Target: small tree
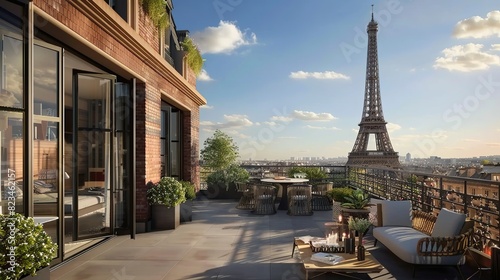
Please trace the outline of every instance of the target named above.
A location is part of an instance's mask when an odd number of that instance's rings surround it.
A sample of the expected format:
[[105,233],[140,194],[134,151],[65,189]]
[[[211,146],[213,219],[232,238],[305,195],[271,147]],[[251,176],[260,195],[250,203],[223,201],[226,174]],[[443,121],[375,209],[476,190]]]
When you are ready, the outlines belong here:
[[237,163],[237,159],[239,155],[237,146],[234,142],[232,138],[220,130],[216,130],[213,136],[204,140],[204,147],[201,151],[201,158],[204,162],[204,165],[211,169],[212,173],[207,176],[207,183],[212,186],[219,185],[225,185],[227,191],[231,183],[238,182],[244,182],[248,181],[249,177],[248,171],[240,167]]
[[204,162],[204,165],[210,168],[215,171],[223,170],[236,163],[237,158],[239,155],[238,148],[231,137],[219,130],[216,130],[212,137],[207,138],[204,142],[204,147],[201,151],[201,158]]

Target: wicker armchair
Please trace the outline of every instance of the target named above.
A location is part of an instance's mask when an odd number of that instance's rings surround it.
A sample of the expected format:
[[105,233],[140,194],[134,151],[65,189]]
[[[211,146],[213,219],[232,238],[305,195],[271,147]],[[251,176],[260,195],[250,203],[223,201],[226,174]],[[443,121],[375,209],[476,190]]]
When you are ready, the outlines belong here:
[[276,196],[276,189],[274,186],[265,184],[258,184],[254,186],[254,192],[255,206],[252,212],[253,214],[266,215],[275,214],[276,212],[275,202]]
[[328,196],[326,195],[327,191],[331,190],[333,187],[333,182],[329,182],[325,183],[320,183],[312,186],[312,210],[315,211],[327,211],[332,210],[332,202]]
[[254,209],[255,205],[254,192],[253,187],[251,184],[243,182],[236,182],[237,191],[241,193],[242,193],[242,195],[236,207],[237,209],[246,210],[250,210]]
[[290,185],[287,190],[288,202],[288,215],[313,215],[311,200],[311,185]]

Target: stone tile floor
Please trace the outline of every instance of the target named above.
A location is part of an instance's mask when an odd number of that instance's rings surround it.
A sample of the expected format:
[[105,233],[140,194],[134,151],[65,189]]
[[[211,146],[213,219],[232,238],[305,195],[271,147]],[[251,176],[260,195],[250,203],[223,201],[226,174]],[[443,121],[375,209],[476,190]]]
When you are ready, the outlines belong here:
[[[306,235],[317,236],[325,236],[324,223],[332,219],[332,211],[317,211],[311,216],[290,216],[280,209],[275,215],[256,216],[245,210],[239,210],[235,208],[237,201],[229,200],[209,200],[200,196],[194,203],[193,221],[181,224],[176,230],[160,231],[137,234],[135,241],[126,236],[114,237],[86,253],[52,270],[50,279],[55,280],[91,279],[96,280],[137,280],[142,279],[161,280],[214,279],[291,280],[306,279],[298,256],[291,257],[293,237]],[[382,272],[370,274],[349,274],[360,279],[412,279],[412,266],[398,259],[380,243],[377,247],[373,247],[373,239],[369,233],[366,238],[367,249],[385,268]],[[456,270],[452,267],[417,267],[414,279],[460,279]],[[351,279],[347,277],[332,274],[324,274],[313,279]],[[466,278],[475,271],[473,267],[463,266],[462,271]]]

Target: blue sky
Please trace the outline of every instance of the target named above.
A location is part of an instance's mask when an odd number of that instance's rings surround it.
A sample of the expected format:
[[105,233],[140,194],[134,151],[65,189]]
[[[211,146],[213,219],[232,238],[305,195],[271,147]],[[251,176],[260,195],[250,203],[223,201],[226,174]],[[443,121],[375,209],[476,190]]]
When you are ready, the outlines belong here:
[[173,16],[178,30],[187,29],[205,59],[204,69],[197,81],[197,89],[208,101],[200,113],[200,144],[218,128],[229,135],[236,141],[242,159],[283,159],[309,157],[346,157],[353,147],[361,119],[364,95],[366,60],[366,27],[371,18],[371,4],[374,4],[374,16],[379,25],[378,38],[380,89],[384,115],[394,150],[403,156],[409,153],[415,158],[438,156],[445,158],[500,155],[500,119],[497,113],[500,108],[500,7],[497,1],[429,1],[388,0],[384,1],[282,0],[257,1],[243,0],[174,0]]

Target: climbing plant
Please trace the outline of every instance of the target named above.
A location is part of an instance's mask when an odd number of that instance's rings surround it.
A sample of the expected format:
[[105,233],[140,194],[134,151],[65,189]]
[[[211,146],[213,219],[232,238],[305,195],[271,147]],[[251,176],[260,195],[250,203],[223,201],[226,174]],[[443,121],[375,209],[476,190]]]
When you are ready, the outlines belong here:
[[196,75],[200,75],[204,62],[204,61],[199,50],[192,40],[191,38],[187,37],[181,42],[182,49],[187,52],[187,62],[189,67],[193,70]]
[[166,0],[142,0],[142,6],[144,10],[149,16],[153,22],[153,23],[158,29],[163,30],[169,26],[169,15],[167,11]]

